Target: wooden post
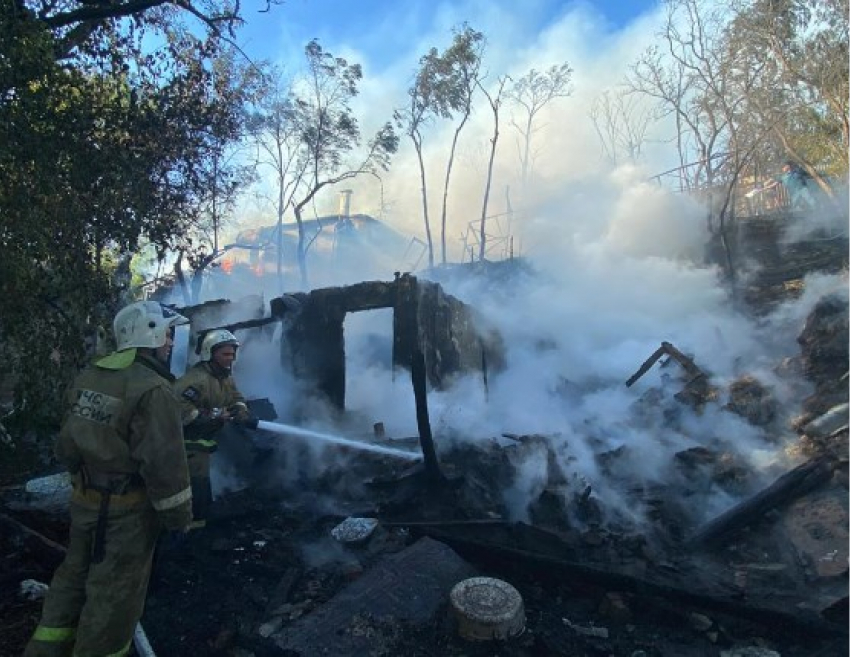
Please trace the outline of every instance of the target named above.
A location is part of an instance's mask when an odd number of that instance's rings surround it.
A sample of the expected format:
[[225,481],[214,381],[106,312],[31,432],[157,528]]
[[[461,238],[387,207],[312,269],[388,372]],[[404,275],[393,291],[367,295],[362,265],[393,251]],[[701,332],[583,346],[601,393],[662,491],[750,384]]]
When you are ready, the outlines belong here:
[[444,477],[441,472],[433,441],[427,405],[427,380],[424,355],[421,350],[417,349],[412,353],[411,364],[411,373],[416,405],[416,414],[420,443],[423,454],[426,477],[433,482],[443,481]]

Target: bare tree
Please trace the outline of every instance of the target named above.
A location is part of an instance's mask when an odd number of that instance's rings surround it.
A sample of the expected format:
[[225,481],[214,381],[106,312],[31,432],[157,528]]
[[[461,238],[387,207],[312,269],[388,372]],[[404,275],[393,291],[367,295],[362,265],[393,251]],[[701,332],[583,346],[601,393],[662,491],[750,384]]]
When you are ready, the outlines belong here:
[[[408,90],[408,106],[397,110],[393,113],[396,124],[412,141],[417,157],[420,176],[420,189],[428,254],[429,266],[433,267],[434,262],[433,253],[433,242],[430,223],[427,187],[427,178],[424,164],[423,147],[424,138],[423,132],[433,116],[432,103],[432,79],[431,68],[425,55],[420,61],[420,67],[411,86]],[[435,49],[431,52],[436,54]]]
[[[253,173],[251,166],[241,164],[241,154],[234,152],[225,153],[217,150],[210,154],[209,191],[203,220],[198,222],[182,236],[180,242],[175,248],[177,258],[174,264],[174,273],[186,305],[192,305],[200,302],[204,278],[209,268],[216,265],[218,260],[236,245],[221,243],[221,232],[236,202],[238,194],[250,183]],[[191,273],[188,280],[184,271],[183,264],[187,264]]]
[[[232,48],[226,48],[212,61],[208,84],[193,90],[195,94],[206,94],[210,100],[220,101],[227,110],[208,113],[200,142],[203,147],[204,158],[194,165],[191,175],[198,184],[198,206],[196,215],[173,247],[178,256],[174,266],[175,275],[187,305],[199,303],[205,274],[233,245],[221,245],[221,232],[241,193],[253,180],[254,170],[251,164],[246,164],[243,157],[243,144],[247,123],[246,105],[255,97],[259,82],[256,68],[245,64]],[[184,263],[189,265],[190,277],[187,282],[183,267]]]
[[[447,167],[446,182],[443,201],[443,257],[445,261],[445,208],[454,150],[454,146],[471,110],[471,99],[480,59],[480,50],[483,46],[483,36],[467,27],[455,35],[455,50],[449,49],[441,54],[437,48],[432,48],[421,58],[412,84],[408,91],[408,103],[406,107],[396,110],[394,116],[396,125],[412,140],[419,164],[423,216],[428,252],[429,267],[434,267],[434,251],[430,220],[427,179],[424,161],[424,131],[437,119],[451,119],[456,111],[466,112],[465,116],[455,131],[455,137]],[[468,81],[472,81],[473,87],[468,87]]]
[[490,94],[480,82],[480,88],[487,98],[494,117],[493,134],[490,140],[490,149],[480,223],[479,240],[479,261],[483,261],[486,253],[486,244],[487,240],[486,229],[486,220],[492,180],[493,168],[498,141],[500,134],[500,112],[504,88],[510,77],[502,76],[498,81],[495,92]]
[[531,165],[533,136],[541,127],[534,124],[542,109],[555,99],[569,96],[572,92],[571,82],[573,70],[567,62],[558,65],[554,65],[542,72],[532,68],[527,74],[516,80],[506,93],[506,97],[512,100],[523,111],[520,119],[510,121],[519,132],[521,137],[520,147],[521,177],[524,186],[527,182]]
[[653,110],[641,102],[641,97],[624,88],[613,90],[606,90],[595,99],[590,110],[590,116],[601,142],[605,156],[611,164],[615,166],[623,160],[633,163],[639,161],[646,138],[647,132],[655,117]]
[[454,131],[446,166],[441,215],[441,260],[444,265],[447,259],[446,241],[447,206],[450,181],[458,139],[471,114],[474,93],[479,84],[479,74],[485,43],[483,35],[465,24],[461,29],[455,31],[453,43],[440,58],[444,83],[443,87],[444,101],[452,111],[460,115],[460,119]]
[[[726,151],[724,135],[728,125],[718,111],[706,83],[706,77],[715,74],[710,66],[711,46],[709,39],[716,38],[716,33],[707,30],[695,0],[667,0],[666,20],[659,35],[664,46],[651,46],[632,68],[628,83],[631,89],[656,100],[660,115],[674,115],[676,125],[676,141],[681,169],[681,185],[683,189],[697,189],[713,185],[722,161],[718,156]],[[688,14],[688,19],[680,19],[680,13]]]
[[298,123],[296,119],[296,100],[279,70],[272,69],[267,77],[267,84],[250,123],[252,137],[257,149],[256,164],[272,172],[274,187],[271,202],[276,216],[276,272],[279,290],[283,292],[284,281],[283,272],[283,222],[286,211],[291,207],[294,193],[304,176],[306,165],[304,158],[299,158],[300,136]]
[[307,243],[303,223],[303,211],[323,188],[366,173],[373,174],[388,168],[390,157],[398,149],[398,139],[391,123],[386,123],[378,130],[363,150],[359,153],[361,130],[349,104],[357,93],[362,71],[359,64],[352,64],[323,50],[315,39],[306,45],[307,73],[302,90],[296,93],[294,119],[300,139],[298,159],[304,164],[304,173],[292,202],[292,207],[298,227],[297,257],[302,285],[306,286],[308,281],[306,258]]

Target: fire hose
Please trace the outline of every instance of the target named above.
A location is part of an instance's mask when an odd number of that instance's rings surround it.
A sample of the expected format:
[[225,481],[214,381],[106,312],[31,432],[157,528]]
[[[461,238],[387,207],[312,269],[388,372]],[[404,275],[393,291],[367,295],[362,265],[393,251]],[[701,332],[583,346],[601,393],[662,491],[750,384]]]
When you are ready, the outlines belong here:
[[156,657],[155,653],[141,624],[142,623],[137,623],[134,633],[133,640],[134,646],[136,651],[140,657]]

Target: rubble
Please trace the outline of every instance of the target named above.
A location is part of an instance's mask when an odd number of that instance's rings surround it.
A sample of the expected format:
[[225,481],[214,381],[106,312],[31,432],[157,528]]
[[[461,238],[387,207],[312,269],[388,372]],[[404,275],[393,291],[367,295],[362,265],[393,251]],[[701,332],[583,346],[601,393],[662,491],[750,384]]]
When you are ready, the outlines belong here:
[[24,579],[20,585],[20,593],[22,597],[28,600],[33,601],[42,599],[49,588],[47,584],[31,579]]
[[331,535],[337,540],[344,543],[358,543],[367,540],[372,534],[378,525],[378,520],[374,518],[357,518],[349,517],[331,530]]
[[640,367],[625,383],[626,387],[630,387],[640,379],[662,356],[667,355],[669,359],[678,362],[684,373],[682,390],[676,394],[676,399],[690,406],[699,409],[708,401],[716,398],[718,390],[709,384],[709,376],[695,364],[692,358],[686,355],[670,343],[665,341]]
[[609,630],[603,627],[589,626],[583,626],[572,622],[566,618],[562,618],[565,625],[578,634],[585,636],[607,639],[609,636]]
[[307,655],[357,656],[367,654],[389,654],[396,632],[396,623],[401,622],[422,628],[434,620],[435,614],[457,582],[474,574],[473,568],[442,543],[423,538],[404,550],[381,560],[368,572],[349,585],[322,607],[270,636],[279,648]]
[[846,377],[848,370],[848,299],[834,295],[830,295],[819,300],[807,318],[798,339],[801,349],[802,368],[805,375],[815,386],[815,392],[803,402],[803,410],[812,417],[824,413],[834,406],[848,401],[848,386]]
[[[320,394],[342,412],[345,408],[345,345],[341,328],[345,313],[376,307],[393,307],[393,363],[409,372],[419,434],[411,439],[394,438],[370,418],[365,442],[382,447],[404,440],[422,452],[422,462],[405,468],[373,451],[350,450],[344,463],[328,459],[307,487],[250,487],[221,496],[205,534],[191,537],[184,551],[158,557],[144,620],[150,642],[163,654],[255,655],[489,655],[488,648],[465,640],[481,633],[460,632],[450,606],[452,588],[472,576],[508,582],[522,601],[525,630],[492,631],[503,656],[603,654],[748,655],[799,657],[846,644],[847,566],[847,412],[846,400],[834,403],[848,358],[835,364],[842,318],[830,302],[818,307],[801,335],[800,365],[821,395],[802,425],[800,443],[813,446],[808,462],[758,471],[734,449],[735,435],[671,445],[652,479],[634,472],[641,452],[625,440],[610,442],[586,425],[589,468],[573,470],[572,434],[507,433],[474,443],[443,443],[431,426],[427,396],[465,374],[484,380],[499,367],[499,339],[473,322],[474,313],[435,284],[402,275],[396,280],[280,297],[267,317],[261,308],[235,327],[265,335],[279,329],[293,338],[281,358],[309,392]],[[635,402],[638,422],[658,416],[677,428],[688,414],[715,413],[758,428],[773,440],[780,415],[773,389],[746,373],[724,387],[692,357],[665,341],[627,382],[630,387],[656,364],[675,367],[678,392],[652,387]],[[3,546],[30,579],[46,580],[62,553],[61,541],[35,529],[65,522],[36,515],[36,485],[3,497],[9,514],[0,514]],[[505,491],[516,485],[522,466],[535,463],[535,485],[523,520],[506,502]],[[196,311],[195,320],[209,328],[229,314],[219,302]],[[604,487],[615,489],[629,508],[609,503]],[[712,495],[729,501],[724,509],[704,505]],[[21,582],[17,572],[1,571],[4,581]]]
[[739,415],[755,426],[765,426],[771,424],[777,416],[777,402],[770,390],[753,376],[746,375],[729,384],[729,400],[724,408]]

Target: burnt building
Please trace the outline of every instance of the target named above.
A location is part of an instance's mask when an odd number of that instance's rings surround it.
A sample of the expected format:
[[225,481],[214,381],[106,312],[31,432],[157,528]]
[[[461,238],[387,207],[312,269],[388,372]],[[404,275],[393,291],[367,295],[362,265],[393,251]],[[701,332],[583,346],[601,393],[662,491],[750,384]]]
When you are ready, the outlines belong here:
[[[180,310],[193,321],[188,360],[194,361],[193,352],[199,332],[221,326],[238,333],[280,324],[280,366],[300,382],[304,391],[324,398],[341,411],[345,408],[346,359],[344,325],[346,314],[383,309],[392,309],[392,367],[410,370],[415,358],[424,362],[424,375],[428,385],[437,390],[449,388],[455,377],[471,373],[481,376],[486,385],[488,375],[504,367],[504,349],[501,338],[496,331],[488,327],[472,308],[445,292],[439,284],[404,273],[391,281],[369,281],[347,286],[322,288],[271,299],[269,316],[264,315],[261,299],[252,297],[234,304],[223,299]],[[232,322],[237,315],[245,321]]]

